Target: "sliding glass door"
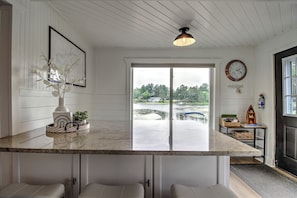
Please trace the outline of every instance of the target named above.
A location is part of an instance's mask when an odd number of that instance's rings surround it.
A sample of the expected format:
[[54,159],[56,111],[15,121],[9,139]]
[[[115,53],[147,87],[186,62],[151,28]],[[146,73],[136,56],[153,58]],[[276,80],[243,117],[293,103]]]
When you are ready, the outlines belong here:
[[150,148],[168,149],[169,145],[170,127],[169,117],[170,107],[170,89],[170,68],[133,68],[133,105],[132,110],[133,120],[132,124],[133,136],[133,147],[138,149],[145,148]]
[[[173,68],[173,98],[172,102],[173,104],[172,108],[173,112],[172,117],[172,147],[176,150],[180,149],[183,150],[201,149],[199,150],[208,149],[208,139],[209,135],[208,131],[209,109],[209,68]],[[197,139],[205,139],[204,144],[195,144]]]
[[[198,147],[207,149],[209,145],[194,145],[197,138],[204,138],[208,139],[209,99],[209,76],[210,68],[180,67],[162,67],[133,67],[133,76],[133,94],[132,111],[133,119],[132,123],[133,137],[133,147],[136,149],[146,148],[157,149],[162,149],[166,150],[171,148],[178,149],[193,149],[193,145]],[[191,147],[189,147],[189,142],[191,142]]]

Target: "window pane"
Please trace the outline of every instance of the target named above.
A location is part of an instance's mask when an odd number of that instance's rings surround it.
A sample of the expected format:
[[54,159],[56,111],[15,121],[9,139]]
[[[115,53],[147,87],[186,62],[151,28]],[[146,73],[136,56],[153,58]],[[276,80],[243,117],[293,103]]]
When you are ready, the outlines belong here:
[[297,55],[292,55],[294,56],[287,57],[282,60],[283,74],[283,114],[287,116],[297,116],[296,107],[297,87],[297,81],[296,70],[297,64],[296,66]]
[[296,82],[297,84],[297,80],[296,77],[292,77],[292,86],[291,87],[292,91],[291,89],[292,95],[296,95],[297,93],[296,91],[297,87],[296,85],[297,85]]
[[286,114],[294,114],[295,116],[296,112],[296,97],[287,96],[286,98],[285,96],[285,101],[286,107],[285,105],[286,110]]

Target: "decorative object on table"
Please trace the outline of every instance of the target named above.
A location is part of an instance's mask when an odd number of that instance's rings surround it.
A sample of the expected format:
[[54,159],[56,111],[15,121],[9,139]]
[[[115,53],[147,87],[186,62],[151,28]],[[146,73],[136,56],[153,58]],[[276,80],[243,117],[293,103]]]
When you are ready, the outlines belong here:
[[232,80],[233,81],[238,81],[243,80],[247,73],[247,68],[245,64],[245,63],[240,60],[233,60],[229,62],[228,62],[225,69],[225,73],[228,79]]
[[236,114],[222,114],[220,120],[220,125],[226,127],[240,127],[240,122]]
[[260,109],[264,109],[265,107],[265,98],[263,94],[259,94],[258,101],[258,108]]
[[[84,79],[74,79],[72,75],[71,74],[72,70],[76,65],[78,60],[76,55],[71,52],[70,53],[64,54],[58,54],[55,59],[49,59],[45,56],[43,56],[43,58],[46,63],[42,68],[38,68],[34,73],[38,76],[38,80],[36,81],[40,81],[45,84],[47,88],[51,87],[52,89],[52,95],[59,98],[59,106],[54,110],[57,111],[69,111],[67,107],[65,107],[64,102],[65,94],[71,91],[71,87],[75,84],[74,83],[82,80]],[[64,65],[57,65],[54,60],[58,60],[60,59],[64,59],[68,62],[64,61]],[[59,62],[61,61],[56,61]]]
[[78,123],[78,124],[82,125],[87,123],[87,121],[86,121],[88,117],[88,112],[86,111],[76,111],[73,115],[73,121]]
[[246,124],[256,124],[256,115],[254,110],[252,106],[253,105],[250,105],[247,111],[246,116]]
[[56,112],[53,112],[54,123],[54,127],[62,128],[66,126],[68,122],[69,123],[72,122],[72,112],[58,111],[54,111]]
[[58,103],[58,107],[54,110],[57,111],[61,111],[68,112],[69,110],[65,105],[64,97],[59,97]]
[[88,133],[90,128],[90,123],[87,122],[87,123],[83,125],[79,125],[79,124],[74,122],[70,122],[66,124],[65,127],[55,127],[54,124],[50,124],[46,126],[46,132],[47,134],[54,133],[84,133]]
[[[76,86],[85,87],[85,52],[83,51],[70,41],[62,35],[52,28],[50,26],[49,33],[50,31],[49,47],[50,45],[49,54],[49,58],[43,55],[43,58],[46,63],[42,68],[39,68],[34,72],[37,76],[39,81],[43,82],[46,86],[46,88],[52,88],[52,95],[59,98],[59,105],[53,113],[54,123],[47,126],[47,131],[64,132],[70,132],[82,130],[77,123],[73,123],[72,112],[69,112],[68,108],[64,105],[65,99],[65,94],[71,91],[72,86]],[[89,124],[85,124],[84,128],[89,128]],[[80,68],[83,67],[83,71],[81,74],[81,70],[76,68]]]

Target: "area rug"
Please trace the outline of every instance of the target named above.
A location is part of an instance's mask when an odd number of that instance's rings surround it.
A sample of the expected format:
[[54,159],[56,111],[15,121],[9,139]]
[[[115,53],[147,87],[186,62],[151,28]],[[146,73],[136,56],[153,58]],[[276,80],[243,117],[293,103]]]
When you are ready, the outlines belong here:
[[277,172],[271,168],[267,166],[263,165],[231,165],[231,171],[235,174],[247,184],[261,196],[264,198],[297,198],[297,183],[291,180]]

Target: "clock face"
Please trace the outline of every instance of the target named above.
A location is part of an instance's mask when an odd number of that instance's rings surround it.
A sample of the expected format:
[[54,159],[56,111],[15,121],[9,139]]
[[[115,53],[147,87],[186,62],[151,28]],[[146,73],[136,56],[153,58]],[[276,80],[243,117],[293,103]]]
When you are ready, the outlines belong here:
[[235,81],[239,81],[243,79],[246,76],[247,70],[246,66],[242,61],[238,60],[231,60],[227,65],[225,71],[226,75],[230,80]]

